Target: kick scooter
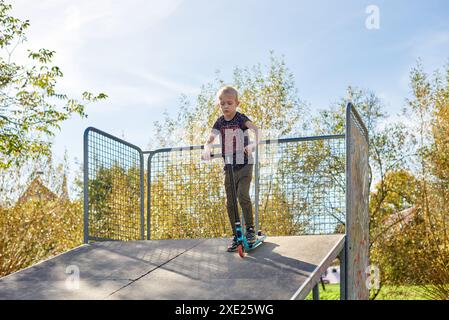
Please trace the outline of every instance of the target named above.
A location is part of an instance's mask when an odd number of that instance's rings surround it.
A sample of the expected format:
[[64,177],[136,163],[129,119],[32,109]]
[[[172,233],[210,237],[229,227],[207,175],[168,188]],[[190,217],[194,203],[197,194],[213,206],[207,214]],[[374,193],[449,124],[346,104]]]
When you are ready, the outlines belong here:
[[[233,166],[233,153],[225,153],[225,170],[229,172],[230,181],[231,189],[231,200],[234,207],[235,219],[235,228],[238,245],[237,249],[240,256],[244,258],[246,252],[253,250],[262,244],[267,237],[266,235],[259,230],[257,234],[257,240],[253,243],[249,243],[244,235],[242,226],[240,220],[238,209],[236,191]],[[222,157],[222,154],[211,154],[211,158]]]

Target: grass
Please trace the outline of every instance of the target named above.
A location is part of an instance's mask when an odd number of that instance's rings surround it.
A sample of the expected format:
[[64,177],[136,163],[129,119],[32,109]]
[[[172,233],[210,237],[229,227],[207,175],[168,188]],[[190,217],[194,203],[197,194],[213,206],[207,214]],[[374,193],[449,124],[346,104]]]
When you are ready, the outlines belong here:
[[[424,300],[426,299],[419,294],[419,286],[409,286],[406,285],[402,286],[383,286],[376,300]],[[319,294],[321,300],[340,300],[340,284],[329,284],[325,285],[325,289],[324,291],[320,283],[319,288]],[[312,300],[312,292],[307,296],[306,300]]]

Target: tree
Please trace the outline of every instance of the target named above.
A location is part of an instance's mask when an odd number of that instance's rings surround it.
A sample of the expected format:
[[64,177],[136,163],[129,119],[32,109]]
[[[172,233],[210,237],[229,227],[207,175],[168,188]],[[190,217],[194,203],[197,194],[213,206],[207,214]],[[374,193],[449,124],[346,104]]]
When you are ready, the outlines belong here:
[[[432,79],[424,71],[422,64],[420,60],[410,73],[410,86],[412,95],[402,113],[409,119],[417,119],[408,126],[397,125],[376,138],[374,142],[376,149],[373,160],[378,163],[382,178],[377,183],[370,197],[371,225],[370,229],[372,262],[381,268],[381,284],[410,284],[419,285],[423,294],[432,299],[449,299],[449,259],[449,244],[447,233],[448,212],[447,207],[447,181],[444,176],[448,169],[446,144],[447,138],[446,120],[449,86],[449,76],[444,81],[437,71]],[[378,290],[372,293],[375,298],[379,292]]]
[[[371,263],[377,265],[381,271],[380,278],[381,287],[386,284],[400,285],[408,282],[409,274],[413,272],[409,252],[419,239],[409,239],[409,231],[413,229],[418,216],[419,212],[415,206],[418,195],[417,188],[417,180],[411,172],[401,169],[394,171],[389,171],[382,180],[377,182],[370,196],[370,212],[377,213],[371,217],[370,240],[370,257]],[[380,290],[374,290],[372,293],[373,299],[378,295]]]
[[91,167],[95,169],[95,174],[89,178],[88,186],[89,194],[89,233],[94,236],[107,239],[122,240],[140,240],[140,168],[133,166],[126,168],[117,161],[108,166],[98,163],[94,158]]
[[[160,155],[152,160],[156,173],[152,173],[152,215],[152,235],[158,234],[162,237],[172,237],[171,230],[177,230],[185,234],[189,227],[195,229],[189,235],[216,236],[230,235],[231,230],[227,217],[222,187],[221,162],[210,165],[200,164],[200,154],[193,150],[184,154],[174,151],[166,155]],[[297,133],[306,120],[306,107],[297,96],[293,76],[286,66],[285,62],[271,53],[269,65],[264,68],[259,64],[249,68],[234,68],[232,84],[238,89],[240,102],[239,111],[246,114],[265,133],[264,138],[277,138]],[[194,106],[185,96],[181,101],[181,109],[175,119],[166,114],[165,121],[155,123],[155,136],[160,146],[203,145],[215,121],[221,115],[216,103],[216,93],[224,83],[217,71],[217,77],[214,81],[203,86]],[[289,190],[280,184],[285,182],[282,178],[282,173],[271,163],[266,163],[261,159],[260,170],[267,173],[266,179],[261,180],[260,214],[262,227],[284,235],[297,233],[301,228],[301,222],[296,221],[295,215],[292,211],[294,199],[287,194]],[[157,227],[168,230],[163,236]],[[194,199],[187,197],[192,195],[191,190],[195,190]],[[206,226],[212,226],[204,229],[206,233],[199,233]],[[283,220],[276,226],[272,223]],[[296,218],[300,212],[296,209]]]
[[407,115],[418,119],[416,126],[412,129],[417,138],[417,145],[416,170],[418,178],[418,193],[417,204],[421,212],[421,222],[416,228],[411,236],[417,239],[422,239],[411,253],[413,257],[412,261],[415,272],[411,275],[410,280],[422,285],[423,292],[429,297],[435,299],[449,299],[449,242],[448,231],[449,213],[447,205],[449,199],[447,174],[449,170],[447,158],[448,132],[447,126],[449,103],[449,64],[445,69],[445,74],[443,78],[439,71],[435,71],[433,78],[426,74],[420,61],[410,74],[410,85],[413,93],[412,97],[408,102],[408,107],[404,111]]
[[[352,87],[348,87],[347,98],[342,99],[327,110],[322,110],[312,121],[312,128],[316,134],[345,134],[345,113],[348,100],[352,102],[356,107],[368,129],[369,137],[369,154],[370,188],[371,192],[369,209],[370,217],[370,263],[376,265],[383,271],[379,289],[372,291],[371,298],[375,299],[383,285],[392,278],[389,270],[393,264],[391,260],[384,260],[385,253],[388,249],[383,237],[386,226],[384,224],[398,210],[409,208],[415,204],[410,188],[399,188],[406,182],[410,182],[406,177],[413,179],[413,173],[408,173],[407,169],[416,152],[413,147],[415,140],[408,130],[406,126],[400,123],[386,123],[389,114],[385,112],[382,102],[373,92]],[[330,176],[339,179],[343,189],[345,188],[344,175],[338,175],[338,171],[330,172]],[[401,261],[406,260],[403,255],[396,258]],[[396,199],[400,190],[402,198]],[[395,251],[396,255],[401,251]]]
[[54,255],[61,253],[81,244],[83,237],[82,198],[71,200],[65,196],[67,169],[66,163],[55,166],[50,156],[41,156],[35,161],[29,160],[19,166],[14,166],[8,170],[8,174],[12,176],[12,181],[18,181],[25,176],[28,184],[33,181],[38,172],[42,172],[42,183],[58,197],[49,200],[45,197],[33,197],[8,203],[8,206],[0,206],[0,254],[0,276],[4,276]]
[[[308,121],[304,115],[308,113],[305,104],[298,98],[293,75],[288,69],[284,60],[278,58],[271,52],[269,65],[263,68],[261,64],[255,65],[251,68],[241,68],[237,67],[234,69],[232,82],[239,92],[240,107],[238,111],[244,113],[259,127],[266,138],[278,138],[297,133],[298,129]],[[213,82],[203,85],[194,105],[184,96],[181,97],[181,109],[174,119],[165,112],[166,117],[162,123],[157,121],[154,123],[156,129],[154,133],[160,147],[180,145],[203,145],[216,119],[222,114],[216,103],[216,93],[226,82],[220,78],[220,74],[217,70],[216,78]]]
[[82,102],[57,91],[56,86],[57,81],[64,76],[59,66],[51,65],[55,52],[47,49],[41,49],[37,51],[28,50],[29,65],[19,65],[13,61],[13,53],[27,40],[25,33],[30,24],[28,20],[22,21],[9,15],[12,6],[7,4],[4,0],[0,0],[0,135],[0,170],[10,167],[13,163],[17,164],[28,158],[36,158],[40,155],[50,155],[51,142],[44,140],[54,135],[54,129],[60,129],[60,123],[67,119],[73,114],[77,114],[83,117],[87,117],[85,110],[85,103],[94,102],[108,97],[102,93],[95,95],[87,91],[82,93]]

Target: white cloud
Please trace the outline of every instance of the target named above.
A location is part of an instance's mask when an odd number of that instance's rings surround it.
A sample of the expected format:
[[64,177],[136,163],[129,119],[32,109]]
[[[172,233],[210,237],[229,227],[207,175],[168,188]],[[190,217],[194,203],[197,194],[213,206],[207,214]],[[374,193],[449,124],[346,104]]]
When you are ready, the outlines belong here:
[[[56,54],[53,62],[62,69],[64,76],[58,83],[59,90],[73,96],[77,96],[85,89],[95,92],[105,92],[110,96],[107,101],[108,109],[120,110],[131,106],[159,106],[172,97],[174,93],[197,93],[196,88],[147,72],[148,66],[141,66],[142,70],[129,72],[125,71],[134,68],[133,62],[141,52],[122,43],[140,33],[150,36],[151,28],[157,29],[157,25],[172,16],[183,2],[181,0],[159,1],[130,0],[125,3],[117,0],[84,0],[72,1],[50,0],[35,2],[27,0],[18,0],[14,2],[12,15],[19,17],[21,20],[30,19],[30,27],[27,32],[28,40],[23,46],[33,49],[44,48],[55,50]],[[26,51],[23,47],[19,54],[14,57],[18,64],[26,64]],[[101,107],[92,109],[94,113],[101,112],[105,109]],[[98,46],[97,41],[104,43],[107,47]],[[105,47],[110,54],[104,54]]]
[[438,61],[442,58],[447,60],[447,54],[449,47],[449,31],[442,31],[438,32],[433,32],[429,34],[424,35],[416,39],[411,45],[411,52],[413,57],[427,59],[423,62],[427,62],[432,64],[439,65]]
[[[55,28],[47,29],[46,27],[53,25],[55,21],[61,23],[62,29],[85,29],[91,36],[98,37],[106,36],[112,31],[121,33],[125,33],[140,28],[147,28],[155,25],[163,21],[173,15],[183,2],[183,0],[160,1],[156,0],[128,0],[125,5],[124,1],[112,0],[79,0],[75,1],[63,0],[49,0],[36,2],[27,0],[15,0],[13,6],[13,12],[18,15],[20,19],[30,19],[33,26],[39,25],[46,29],[46,33],[59,33],[61,29]],[[66,17],[70,17],[69,21]]]
[[184,83],[180,83],[154,74],[138,71],[128,71],[128,75],[129,74],[142,80],[145,81],[145,86],[155,85],[169,91],[178,93],[195,94],[199,93],[200,90],[198,86],[192,86]]
[[89,109],[89,114],[100,114],[104,112],[127,111],[137,111],[137,109],[142,110],[150,108],[157,108],[169,101],[173,96],[167,93],[151,91],[140,87],[134,87],[126,85],[118,86],[113,85],[109,87],[105,87],[105,90],[108,94],[108,99],[103,103],[99,103],[95,104],[95,107]]
[[[182,0],[158,1],[131,0],[126,2],[110,0],[100,0],[92,1],[88,0],[70,1],[50,0],[37,2],[26,0],[15,0],[12,15],[16,16],[22,20],[29,19],[31,24],[27,32],[28,41],[22,46],[35,50],[45,48],[57,51],[53,62],[62,68],[65,77],[61,84],[66,88],[75,92],[87,82],[83,74],[84,63],[96,58],[97,54],[91,49],[99,38],[103,41],[113,38],[117,39],[115,46],[110,48],[111,52],[128,49],[122,47],[121,42],[139,32],[146,32],[174,14],[181,4]],[[13,58],[19,64],[27,63],[26,50],[21,50]],[[108,57],[104,56],[102,61],[109,66],[114,66],[117,61],[108,61]],[[120,65],[116,67],[122,68],[124,66]]]

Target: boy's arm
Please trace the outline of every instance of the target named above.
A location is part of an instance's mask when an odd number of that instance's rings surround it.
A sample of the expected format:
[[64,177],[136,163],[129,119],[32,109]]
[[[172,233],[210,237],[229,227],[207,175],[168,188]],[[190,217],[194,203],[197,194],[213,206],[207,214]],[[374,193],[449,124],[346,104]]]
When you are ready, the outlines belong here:
[[216,130],[214,129],[213,129],[210,134],[204,146],[204,151],[202,157],[203,160],[209,160],[210,158],[211,146],[213,142],[218,134]]
[[[246,127],[251,130],[255,133],[255,137],[256,141],[247,146],[247,148],[252,149],[249,151],[251,151],[259,144],[261,140],[261,136],[259,130],[259,129],[255,124],[250,121],[246,121],[245,124]],[[246,147],[245,149],[246,152]]]
[[205,144],[205,149],[207,148],[210,152],[211,146],[217,135],[218,134],[214,131],[216,130],[212,130]]

